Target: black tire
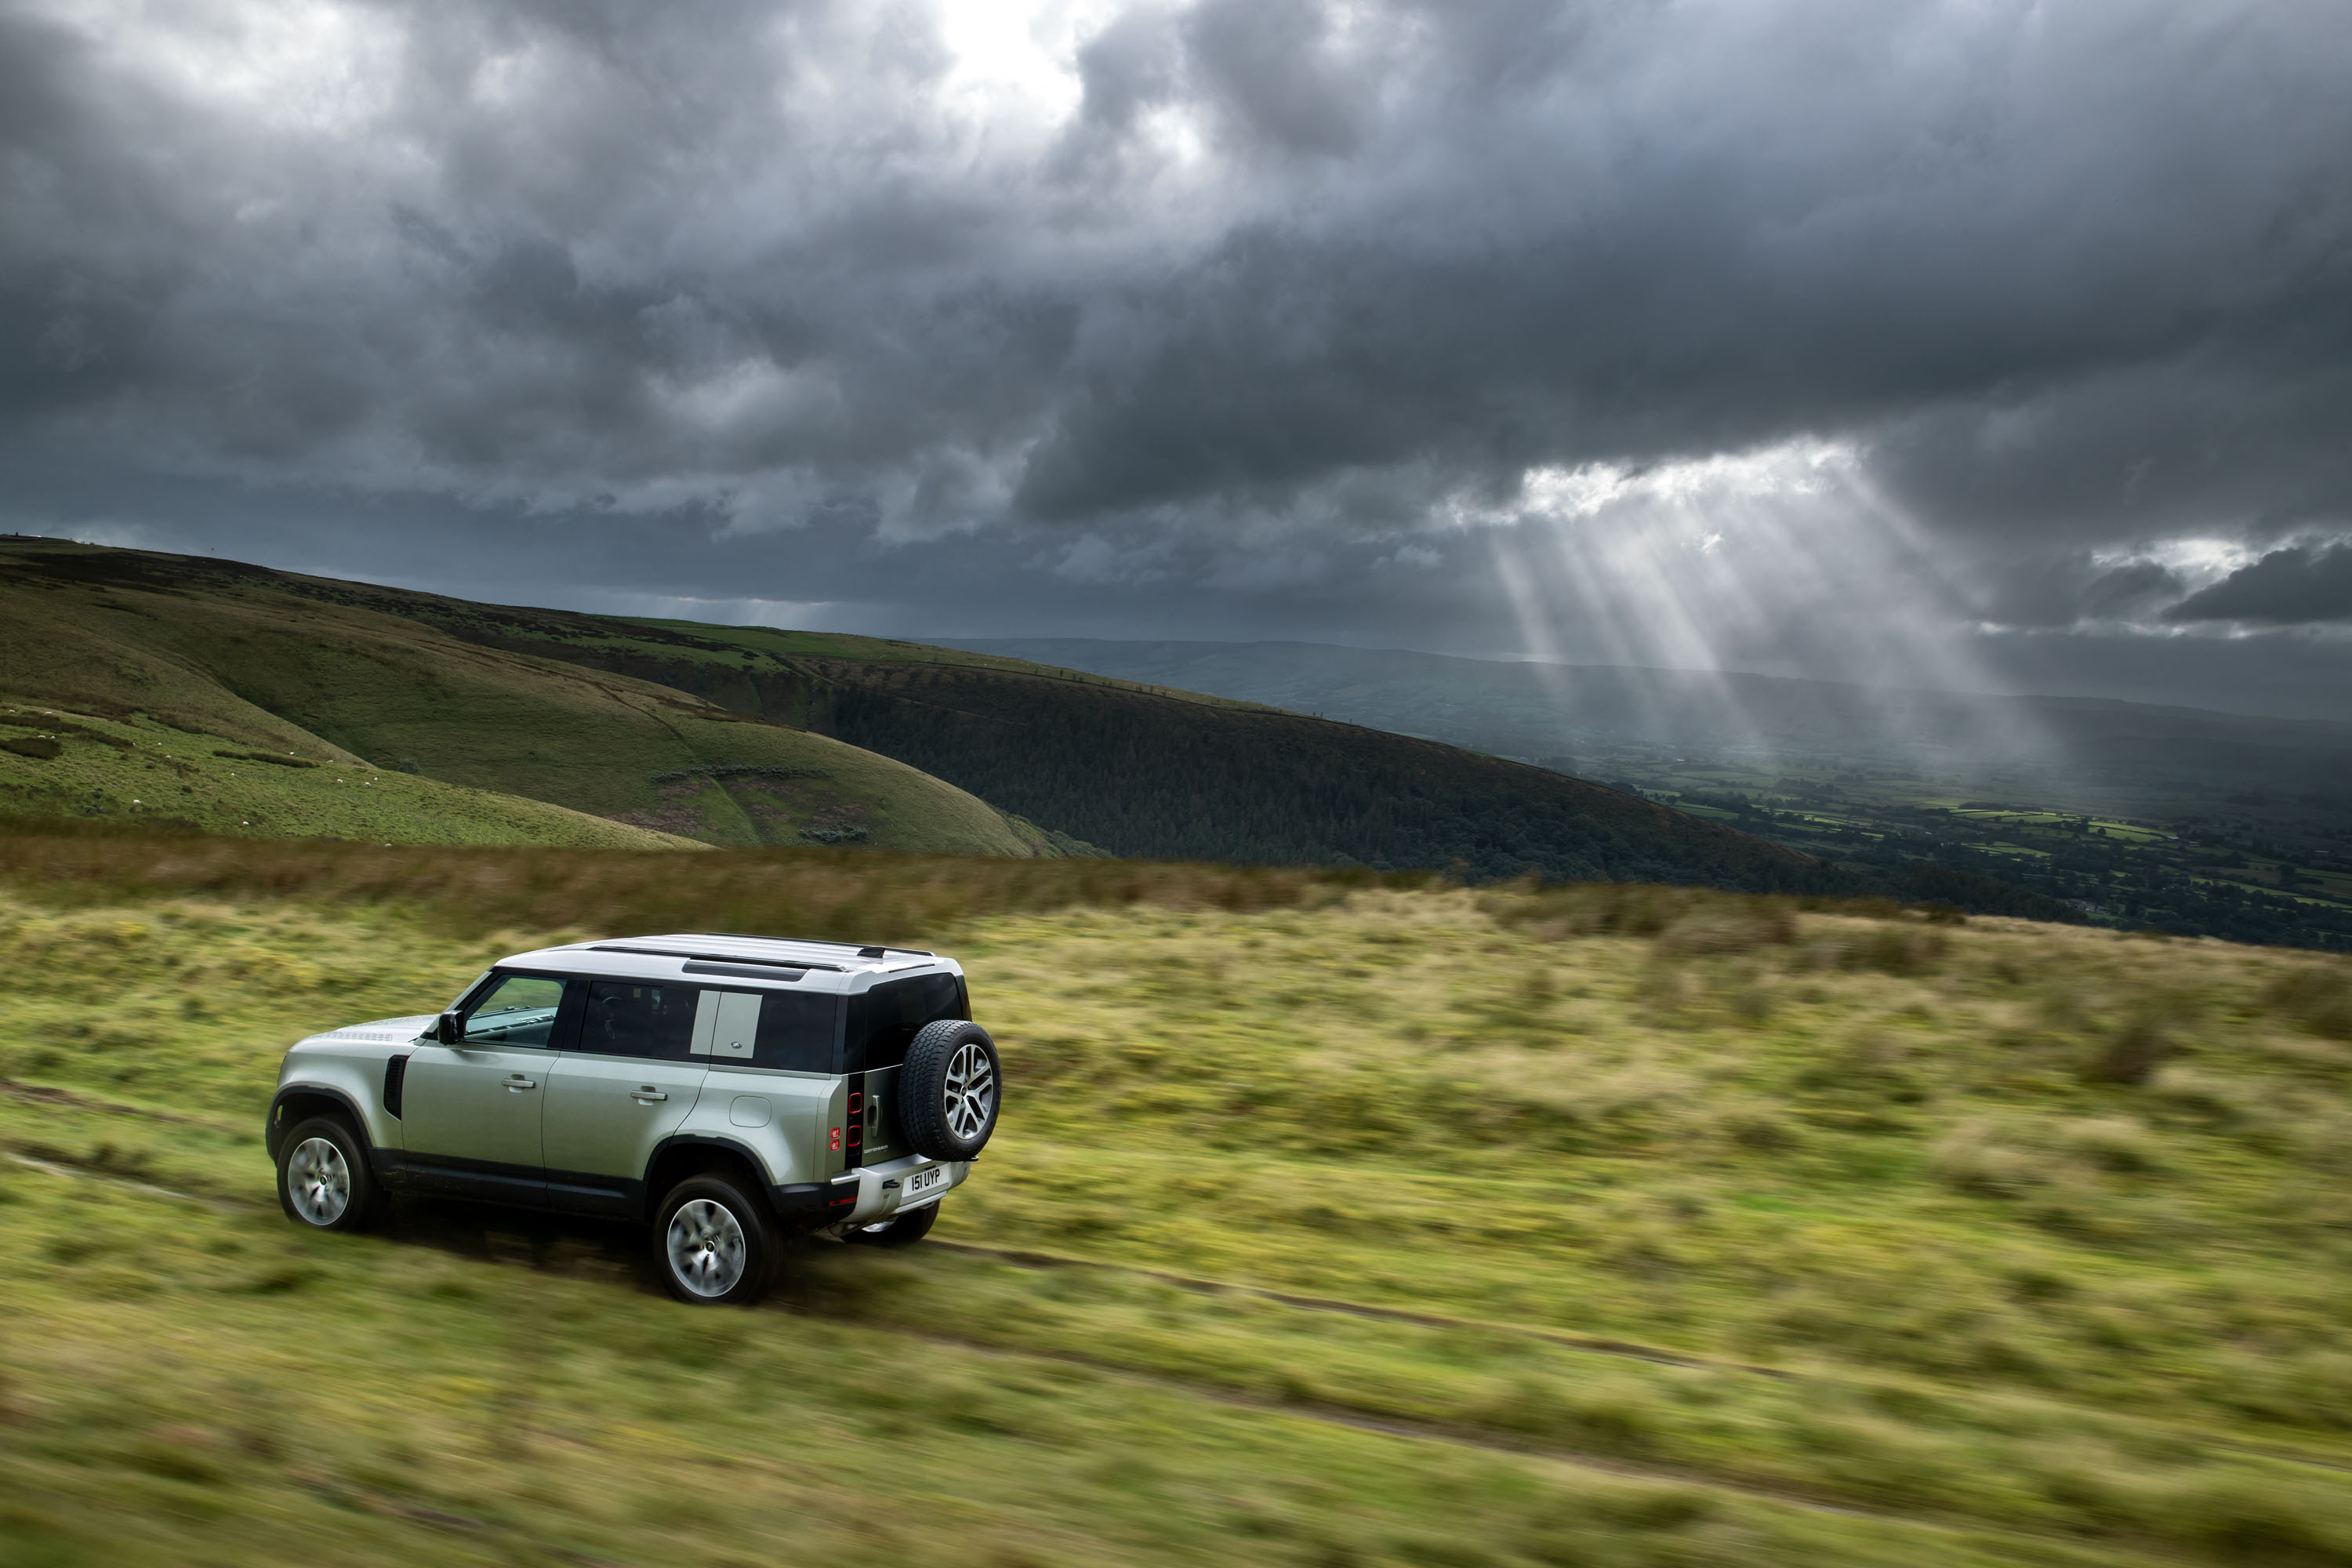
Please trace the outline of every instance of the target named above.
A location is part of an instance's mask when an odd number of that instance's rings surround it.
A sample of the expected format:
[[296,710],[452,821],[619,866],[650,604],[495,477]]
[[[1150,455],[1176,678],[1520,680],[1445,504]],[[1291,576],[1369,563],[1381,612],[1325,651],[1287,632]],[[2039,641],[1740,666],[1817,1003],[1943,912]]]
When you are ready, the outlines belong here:
[[343,1116],[322,1115],[305,1119],[284,1135],[278,1161],[277,1185],[281,1207],[289,1218],[311,1229],[345,1233],[366,1229],[381,1219],[383,1194],[368,1162],[366,1145]]
[[852,1227],[844,1237],[852,1244],[888,1248],[898,1248],[911,1246],[920,1241],[933,1226],[943,1198],[876,1225]]
[[[900,1126],[909,1146],[917,1152],[938,1161],[964,1161],[976,1156],[992,1136],[1002,1105],[1003,1073],[993,1041],[977,1024],[963,1020],[940,1020],[925,1026],[911,1041],[898,1080]],[[976,1062],[985,1060],[985,1106],[980,1105],[972,1086],[980,1082]]]
[[765,1290],[778,1254],[775,1230],[765,1204],[732,1178],[717,1173],[685,1179],[670,1191],[658,1208],[651,1235],[655,1268],[666,1289],[677,1300],[694,1305],[751,1305]]

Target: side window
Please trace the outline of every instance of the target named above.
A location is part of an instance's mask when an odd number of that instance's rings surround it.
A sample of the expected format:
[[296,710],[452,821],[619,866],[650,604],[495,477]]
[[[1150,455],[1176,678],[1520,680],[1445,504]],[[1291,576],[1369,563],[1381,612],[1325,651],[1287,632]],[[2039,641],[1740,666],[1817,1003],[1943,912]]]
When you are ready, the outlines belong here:
[[838,995],[803,993],[769,992],[761,999],[754,1065],[762,1068],[824,1073],[839,1073],[842,998]]
[[543,1047],[549,1046],[563,997],[564,982],[556,978],[528,975],[504,975],[495,980],[467,1012],[462,1041],[473,1045]]
[[698,987],[600,980],[589,983],[585,1008],[576,1048],[585,1053],[684,1060],[689,1055],[700,992]]
[[953,975],[936,974],[883,983],[856,1000],[863,1004],[852,1021],[862,1026],[863,1055],[861,1067],[868,1071],[902,1065],[914,1035],[925,1025],[937,1020],[964,1016],[961,988]]

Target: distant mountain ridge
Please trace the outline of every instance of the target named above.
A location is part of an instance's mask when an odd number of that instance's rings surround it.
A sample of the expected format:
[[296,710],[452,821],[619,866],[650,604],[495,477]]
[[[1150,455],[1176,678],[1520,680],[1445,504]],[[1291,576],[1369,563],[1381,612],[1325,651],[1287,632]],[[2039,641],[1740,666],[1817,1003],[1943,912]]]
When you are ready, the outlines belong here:
[[1984,696],[1749,675],[1486,660],[1409,651],[1282,642],[1238,643],[1025,638],[963,640],[958,647],[1304,710],[1514,757],[1573,759],[1600,741],[1772,752],[1791,760],[1883,757],[1962,771],[1974,767],[2040,768],[2097,786],[2156,795],[2268,789],[2352,796],[2352,724],[2266,718],[2093,698]]

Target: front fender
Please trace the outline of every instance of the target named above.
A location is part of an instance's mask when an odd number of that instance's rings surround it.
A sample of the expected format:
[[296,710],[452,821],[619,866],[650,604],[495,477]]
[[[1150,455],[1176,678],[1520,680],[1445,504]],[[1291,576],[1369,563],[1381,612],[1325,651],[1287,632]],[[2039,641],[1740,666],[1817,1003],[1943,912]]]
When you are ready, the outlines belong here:
[[407,1057],[406,1048],[392,1049],[377,1044],[311,1044],[307,1042],[289,1053],[265,1122],[265,1141],[273,1162],[289,1121],[286,1111],[288,1102],[306,1096],[332,1105],[350,1119],[373,1151],[398,1152],[404,1146],[400,1120],[384,1102],[388,1062]]

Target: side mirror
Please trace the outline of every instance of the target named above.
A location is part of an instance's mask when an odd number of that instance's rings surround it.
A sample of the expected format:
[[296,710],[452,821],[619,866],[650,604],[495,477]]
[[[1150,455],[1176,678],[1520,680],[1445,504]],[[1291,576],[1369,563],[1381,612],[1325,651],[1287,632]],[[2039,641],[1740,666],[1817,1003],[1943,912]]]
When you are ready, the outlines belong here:
[[432,1033],[437,1043],[453,1047],[463,1038],[462,1016],[456,1012],[445,1012],[437,1016]]

